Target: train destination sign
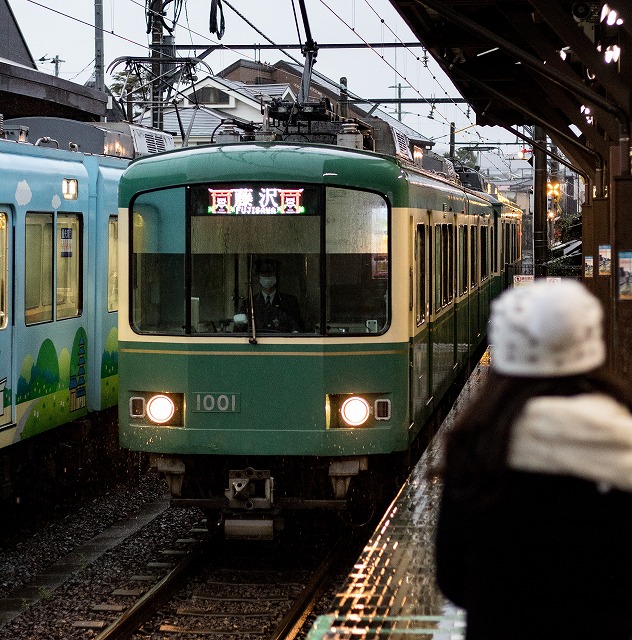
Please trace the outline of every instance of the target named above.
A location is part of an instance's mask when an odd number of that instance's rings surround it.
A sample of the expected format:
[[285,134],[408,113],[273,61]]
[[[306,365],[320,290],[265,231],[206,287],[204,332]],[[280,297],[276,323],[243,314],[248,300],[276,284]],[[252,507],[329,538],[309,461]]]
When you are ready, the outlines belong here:
[[294,215],[306,213],[303,203],[303,188],[294,188],[265,186],[257,188],[245,187],[235,188],[209,189],[208,214],[215,215]]

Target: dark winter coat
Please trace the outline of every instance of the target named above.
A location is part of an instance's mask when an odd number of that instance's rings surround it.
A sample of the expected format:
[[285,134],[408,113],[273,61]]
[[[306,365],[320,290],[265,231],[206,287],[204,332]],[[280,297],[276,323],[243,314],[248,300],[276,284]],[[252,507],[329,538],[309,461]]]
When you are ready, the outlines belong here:
[[500,500],[485,510],[468,509],[451,497],[450,485],[445,486],[441,504],[436,543],[437,581],[445,596],[467,611],[467,640],[632,640],[632,415],[604,395],[532,400],[514,429],[509,465]]

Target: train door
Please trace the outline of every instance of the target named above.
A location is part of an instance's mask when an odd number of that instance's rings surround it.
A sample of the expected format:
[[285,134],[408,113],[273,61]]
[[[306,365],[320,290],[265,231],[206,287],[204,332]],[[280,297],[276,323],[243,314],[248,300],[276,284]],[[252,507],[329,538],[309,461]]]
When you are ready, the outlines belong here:
[[429,312],[431,304],[429,297],[429,286],[433,271],[428,269],[428,225],[421,223],[413,224],[414,252],[414,260],[411,272],[411,296],[410,305],[415,314],[415,327],[413,331],[410,391],[410,412],[416,424],[421,426],[426,418],[425,413],[431,392],[431,375],[429,341]]
[[12,401],[13,381],[11,375],[13,358],[12,347],[12,320],[10,316],[10,296],[12,292],[12,261],[10,255],[12,247],[11,220],[9,210],[0,206],[0,430],[13,423]]
[[481,324],[481,293],[479,285],[479,251],[478,242],[479,228],[476,223],[470,226],[470,290],[472,294],[472,336],[474,347],[478,345],[480,338],[482,329]]

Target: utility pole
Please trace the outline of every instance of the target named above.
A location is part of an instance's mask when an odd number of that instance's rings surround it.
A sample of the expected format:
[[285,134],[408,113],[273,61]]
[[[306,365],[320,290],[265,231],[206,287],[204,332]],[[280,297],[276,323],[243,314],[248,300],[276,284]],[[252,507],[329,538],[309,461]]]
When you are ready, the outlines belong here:
[[163,117],[161,105],[162,101],[162,89],[161,66],[163,35],[163,0],[152,0],[149,10],[148,23],[148,29],[151,33],[152,78],[151,95],[152,126],[157,129],[162,130],[163,126]]
[[104,54],[103,27],[103,0],[95,0],[95,88],[99,91],[105,92]]
[[53,58],[48,58],[44,56],[39,59],[40,62],[52,62],[54,65],[54,74],[57,78],[59,75],[59,71],[60,65],[64,60],[60,59],[58,55]]
[[534,128],[534,140],[536,144],[534,150],[534,213],[533,226],[534,248],[534,274],[535,278],[547,276],[547,260],[548,256],[547,235],[547,159],[545,150],[546,146],[546,135],[543,128],[537,125]]
[[411,88],[410,85],[405,85],[405,86],[400,83],[396,85],[392,85],[388,88],[396,88],[398,92],[397,105],[397,117],[398,121],[402,122],[402,110],[401,106],[402,102],[402,88]]

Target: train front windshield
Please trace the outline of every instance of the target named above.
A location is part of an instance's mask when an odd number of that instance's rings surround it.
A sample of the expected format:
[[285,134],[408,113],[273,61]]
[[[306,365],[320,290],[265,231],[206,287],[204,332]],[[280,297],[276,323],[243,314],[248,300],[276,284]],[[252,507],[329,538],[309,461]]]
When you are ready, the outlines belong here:
[[183,334],[332,335],[384,333],[389,323],[389,209],[384,198],[375,193],[351,189],[290,184],[260,184],[218,184],[168,189],[140,194],[133,203],[131,229],[132,265],[132,325],[138,333]]

